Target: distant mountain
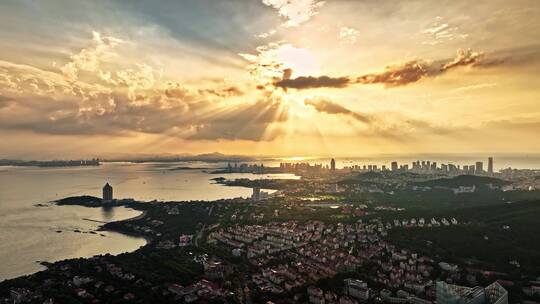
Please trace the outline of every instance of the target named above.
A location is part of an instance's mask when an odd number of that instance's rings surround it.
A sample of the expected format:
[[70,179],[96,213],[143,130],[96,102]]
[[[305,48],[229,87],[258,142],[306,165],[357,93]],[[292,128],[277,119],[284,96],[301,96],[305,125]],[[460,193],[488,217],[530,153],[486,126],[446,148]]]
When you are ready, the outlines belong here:
[[130,157],[123,159],[114,159],[117,161],[124,161],[140,163],[147,162],[186,162],[190,161],[213,162],[241,162],[254,161],[258,159],[250,156],[238,155],[228,155],[216,152],[213,153],[210,153],[194,155],[174,155],[158,156]]

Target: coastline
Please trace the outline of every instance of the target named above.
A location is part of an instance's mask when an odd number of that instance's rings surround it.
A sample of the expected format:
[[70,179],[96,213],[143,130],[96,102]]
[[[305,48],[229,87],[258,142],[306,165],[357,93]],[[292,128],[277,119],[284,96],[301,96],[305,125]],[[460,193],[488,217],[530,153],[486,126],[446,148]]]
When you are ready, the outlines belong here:
[[[111,223],[121,223],[140,220],[144,219],[147,215],[147,211],[138,209],[124,204],[111,206],[109,207],[124,207],[141,212],[141,214],[128,218],[116,221],[108,222],[104,222],[93,230],[90,230],[97,233],[91,233],[103,237],[103,235],[98,232],[107,232],[116,233],[125,236],[144,239],[144,244],[133,250],[127,251],[126,252],[132,253],[152,243],[153,239],[148,236],[142,234],[125,231],[121,229],[116,229],[113,227],[109,227]],[[57,263],[69,260],[83,258],[90,258],[94,256],[107,255],[109,254],[114,255],[122,254],[123,252],[113,254],[108,251],[89,256],[83,255],[79,255],[67,258],[60,258],[56,259],[54,258],[46,260],[37,260],[33,262],[43,267],[41,269],[21,274],[14,277],[7,277],[3,279],[0,279],[0,283],[10,280],[31,276],[41,272],[46,271],[52,266]],[[49,202],[58,206],[77,206],[89,208],[95,208],[100,207],[104,208],[108,206],[89,205],[87,202],[73,203],[58,203],[58,201],[53,201]],[[88,219],[84,218],[80,218],[81,221],[87,221]],[[77,197],[67,197],[66,199],[72,199]]]
[[[96,231],[105,231],[117,233],[132,237],[143,238],[145,239],[146,244],[138,248],[137,250],[150,244],[153,242],[153,239],[147,235],[124,230],[125,229],[119,229],[115,227],[111,227],[111,225],[120,224],[128,222],[132,222],[144,219],[147,216],[148,212],[147,210],[140,210],[133,208],[127,207],[134,210],[141,211],[142,213],[134,217],[118,221],[110,222],[104,224],[99,227]],[[135,250],[131,252],[135,252]]]
[[90,208],[104,208],[125,207],[136,211],[140,211],[142,213],[137,216],[117,221],[108,222],[98,227],[95,231],[106,231],[118,233],[132,237],[144,238],[146,242],[144,246],[138,247],[140,248],[146,246],[152,242],[152,238],[143,234],[125,230],[114,226],[117,225],[128,222],[133,222],[144,219],[147,215],[148,211],[144,209],[141,202],[130,200],[115,200],[111,203],[103,203],[100,198],[89,196],[77,196],[73,197],[68,197],[52,202],[59,206],[71,205],[74,206],[80,206]]

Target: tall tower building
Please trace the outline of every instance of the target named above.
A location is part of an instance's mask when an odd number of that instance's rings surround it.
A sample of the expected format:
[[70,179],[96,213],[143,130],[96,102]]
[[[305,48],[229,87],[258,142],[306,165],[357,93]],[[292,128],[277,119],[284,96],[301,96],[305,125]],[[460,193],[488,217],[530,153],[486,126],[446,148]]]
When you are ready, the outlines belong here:
[[391,169],[394,173],[395,172],[398,170],[398,165],[397,161],[393,161],[391,164]]
[[261,188],[259,187],[254,187],[253,190],[252,196],[252,200],[256,201],[260,201],[261,197]]
[[493,157],[489,157],[488,160],[488,174],[491,175],[493,174]]
[[336,165],[335,160],[333,157],[330,162],[330,169],[333,171],[337,170],[336,169]]
[[483,166],[483,162],[476,162],[476,166],[475,171],[476,174],[480,174],[484,173]]
[[108,185],[110,184],[108,183],[107,182],[103,188],[103,197],[102,201],[105,202],[109,202],[113,200],[113,190],[112,186]]

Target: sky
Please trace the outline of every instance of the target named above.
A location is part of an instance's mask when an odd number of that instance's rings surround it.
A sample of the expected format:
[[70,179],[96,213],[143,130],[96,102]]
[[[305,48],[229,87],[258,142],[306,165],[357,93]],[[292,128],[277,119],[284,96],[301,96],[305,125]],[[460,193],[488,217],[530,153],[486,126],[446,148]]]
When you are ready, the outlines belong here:
[[19,0],[0,2],[0,158],[45,159],[144,154],[192,154],[216,152],[231,154],[277,156],[358,156],[384,154],[444,153],[535,153],[540,151],[540,2],[536,0],[444,0],[440,1],[422,0],[222,0],[134,1]]

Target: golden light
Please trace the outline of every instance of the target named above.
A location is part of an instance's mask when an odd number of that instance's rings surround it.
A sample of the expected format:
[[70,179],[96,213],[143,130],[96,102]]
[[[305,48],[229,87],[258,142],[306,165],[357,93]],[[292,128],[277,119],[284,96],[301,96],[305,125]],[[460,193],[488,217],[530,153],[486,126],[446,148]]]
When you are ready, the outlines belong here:
[[309,49],[305,48],[297,48],[289,44],[283,44],[277,51],[277,61],[283,63],[285,68],[289,68],[293,70],[293,77],[301,76],[314,75],[318,75],[320,72],[320,68],[313,53]]

